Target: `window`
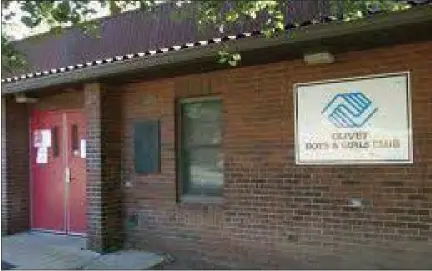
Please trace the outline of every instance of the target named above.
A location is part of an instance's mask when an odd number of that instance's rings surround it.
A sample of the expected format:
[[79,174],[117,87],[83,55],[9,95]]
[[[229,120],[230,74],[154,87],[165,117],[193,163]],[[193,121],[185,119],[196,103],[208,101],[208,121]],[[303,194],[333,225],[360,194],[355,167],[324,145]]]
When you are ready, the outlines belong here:
[[181,189],[184,195],[197,196],[221,196],[223,187],[223,160],[221,150],[221,103],[219,99],[211,98],[212,99],[204,98],[205,99],[186,100],[180,104],[181,117],[180,122],[180,167]]
[[78,126],[77,124],[73,124],[71,127],[71,145],[72,153],[74,153],[74,154],[79,150],[78,135]]
[[52,147],[53,157],[58,157],[59,155],[59,139],[58,130],[59,130],[57,126],[53,126],[51,130],[52,142]]

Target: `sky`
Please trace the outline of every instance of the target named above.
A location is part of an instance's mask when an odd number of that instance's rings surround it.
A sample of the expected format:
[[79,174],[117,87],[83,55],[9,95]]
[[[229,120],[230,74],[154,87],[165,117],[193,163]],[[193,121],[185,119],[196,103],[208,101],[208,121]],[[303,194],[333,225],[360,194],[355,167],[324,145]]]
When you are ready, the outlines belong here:
[[[19,4],[14,0],[9,8],[15,12],[17,15],[10,20],[10,25],[8,25],[2,29],[4,32],[15,40],[23,39],[29,36],[36,35],[48,31],[49,29],[47,25],[41,25],[33,29],[27,27],[20,21],[20,17],[24,14],[20,11]],[[108,8],[103,9],[97,1],[90,1],[90,5],[94,6],[96,10],[99,10],[99,13],[95,14],[93,18],[102,17],[108,15]]]
[[[13,19],[10,20],[10,24],[2,29],[4,32],[15,40],[23,39],[24,38],[42,33],[48,31],[49,27],[46,25],[41,25],[33,29],[27,27],[20,21],[20,17],[25,14],[20,10],[20,6],[18,1],[13,1],[8,9],[15,11],[16,15]],[[102,8],[98,1],[90,1],[90,5],[96,10],[100,10],[98,13],[91,16],[90,19],[93,19],[103,17],[109,15],[109,11],[108,7]],[[180,5],[191,1],[183,1],[177,0],[175,4]],[[127,10],[136,9],[136,5],[135,7],[132,5],[127,8]],[[156,1],[156,4],[161,4],[159,3],[167,2],[166,0]]]

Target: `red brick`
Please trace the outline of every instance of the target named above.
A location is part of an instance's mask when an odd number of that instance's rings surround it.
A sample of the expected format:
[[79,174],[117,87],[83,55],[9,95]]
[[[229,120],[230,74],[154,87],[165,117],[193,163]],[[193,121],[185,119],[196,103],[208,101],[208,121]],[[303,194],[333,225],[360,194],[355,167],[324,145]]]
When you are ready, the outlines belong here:
[[[95,93],[75,91],[66,98],[44,98],[42,105],[46,108],[66,107],[65,100],[75,100],[76,106],[84,107],[88,120],[88,157],[87,166],[89,210],[89,243],[92,248],[112,247],[120,244],[124,233],[127,246],[171,252],[185,251],[193,255],[219,260],[231,261],[250,267],[273,268],[290,266],[291,256],[311,258],[322,255],[342,257],[352,251],[358,261],[371,261],[362,252],[375,253],[374,260],[383,268],[398,263],[405,268],[413,268],[406,259],[414,259],[410,251],[425,249],[425,256],[414,262],[432,265],[432,243],[431,226],[432,204],[431,181],[432,143],[431,139],[432,119],[432,53],[432,42],[424,42],[347,53],[336,55],[336,62],[330,65],[306,66],[301,60],[287,61],[251,67],[243,67],[197,75],[193,75],[129,84],[118,84]],[[414,138],[414,165],[295,166],[294,139],[293,83],[403,71],[411,71]],[[176,192],[176,132],[175,105],[177,98],[216,95],[221,97],[223,105],[223,151],[225,156],[224,201],[218,204],[178,203]],[[161,123],[162,166],[160,174],[143,175],[133,173],[133,121],[138,119],[159,119]],[[23,174],[27,142],[14,152],[8,144],[6,153],[20,153],[22,170],[14,169],[19,180],[14,189],[6,190],[7,200],[26,205],[28,190],[22,189],[29,172]],[[371,201],[371,205],[360,209],[348,207],[350,197],[362,197]],[[21,228],[28,227],[26,208],[16,218]],[[15,131],[7,126],[9,135],[25,133],[21,130]],[[19,123],[25,120],[22,109],[16,109],[16,114],[22,114]],[[136,217],[138,225],[133,227],[127,222]],[[132,181],[133,188],[122,187],[125,181]],[[12,217],[9,206],[7,210],[8,224]],[[393,255],[392,263],[388,262],[388,255]]]
[[[432,241],[430,236],[421,235],[430,225],[425,218],[430,216],[430,208],[418,207],[432,200],[430,193],[417,194],[428,180],[425,170],[431,158],[431,143],[426,132],[431,129],[432,113],[431,106],[432,92],[428,91],[432,80],[431,42],[421,44],[403,45],[365,51],[351,52],[336,56],[336,63],[322,66],[306,66],[299,60],[214,72],[203,75],[194,75],[164,80],[130,84],[122,87],[124,124],[123,135],[123,168],[129,170],[128,177],[136,183],[134,187],[126,190],[125,210],[151,211],[158,219],[140,218],[160,232],[155,237],[152,230],[140,226],[127,231],[127,240],[137,244],[149,242],[153,246],[169,250],[189,248],[212,257],[228,259],[232,256],[227,248],[233,239],[238,246],[248,247],[247,242],[259,240],[280,248],[279,253],[284,253],[283,248],[289,241],[282,237],[283,232],[292,231],[291,236],[297,236],[296,244],[320,248],[329,246],[342,249],[349,244],[358,249],[370,244],[377,248],[381,246],[397,247],[397,242],[411,240],[413,247]],[[293,102],[292,87],[294,83],[381,73],[396,72],[410,70],[412,82],[415,164],[406,166],[390,165],[381,167],[364,165],[351,167],[340,166],[330,167],[316,167],[298,166],[294,164]],[[171,148],[175,143],[174,110],[175,98],[208,95],[210,85],[211,94],[218,94],[222,99],[224,111],[224,130],[223,149],[225,156],[224,203],[214,208],[215,215],[223,219],[215,221],[207,220],[205,228],[201,222],[206,218],[201,205],[183,204],[176,203],[175,192],[175,149]],[[132,160],[131,123],[136,118],[162,119],[162,149],[170,159],[163,159],[162,173],[158,176],[143,176],[133,174]],[[372,206],[361,210],[346,207],[349,197],[360,196],[372,201]],[[164,236],[182,236],[183,230],[192,233],[201,241],[192,246],[184,237],[176,238],[176,242],[168,242]],[[256,260],[270,251],[265,245],[256,244],[256,249],[251,254]],[[179,220],[165,219],[179,213],[194,217],[185,224]],[[153,95],[157,97],[153,104],[143,106],[139,101],[147,95]],[[248,261],[248,255],[239,255],[238,261]],[[164,183],[159,186],[150,186],[156,179]],[[298,236],[307,236],[312,240],[302,241]],[[325,235],[330,238],[318,238]]]

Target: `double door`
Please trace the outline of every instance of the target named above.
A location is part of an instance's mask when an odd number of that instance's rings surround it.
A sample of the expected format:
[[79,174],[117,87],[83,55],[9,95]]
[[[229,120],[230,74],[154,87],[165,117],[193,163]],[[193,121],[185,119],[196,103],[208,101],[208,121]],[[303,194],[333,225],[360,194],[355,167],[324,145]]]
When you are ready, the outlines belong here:
[[86,198],[86,126],[86,122],[81,110],[65,110],[63,111],[33,111],[31,119],[31,183],[31,227],[35,229],[70,234],[85,234],[87,225],[86,216],[87,207]]

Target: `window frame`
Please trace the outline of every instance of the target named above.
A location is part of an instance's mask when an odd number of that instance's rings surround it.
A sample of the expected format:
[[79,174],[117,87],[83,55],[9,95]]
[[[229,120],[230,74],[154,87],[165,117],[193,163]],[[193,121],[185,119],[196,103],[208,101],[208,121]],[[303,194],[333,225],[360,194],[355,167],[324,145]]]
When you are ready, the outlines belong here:
[[[184,106],[188,104],[208,102],[219,102],[221,114],[223,116],[223,106],[222,100],[220,96],[207,96],[203,97],[182,98],[177,99],[176,106],[176,147],[177,153],[176,157],[177,163],[177,185],[176,189],[177,195],[177,202],[206,203],[221,203],[223,196],[223,187],[220,195],[209,195],[201,194],[197,195],[188,193],[185,192],[185,183],[190,181],[187,176],[189,165],[187,156],[185,152],[188,150],[185,146],[184,141],[184,129],[183,120]],[[214,147],[219,146],[219,151],[223,156],[223,117],[222,116],[220,124],[221,141],[217,144],[202,144],[208,147]],[[224,169],[222,175],[222,187],[224,184]],[[191,148],[199,149],[199,146],[195,146]]]

